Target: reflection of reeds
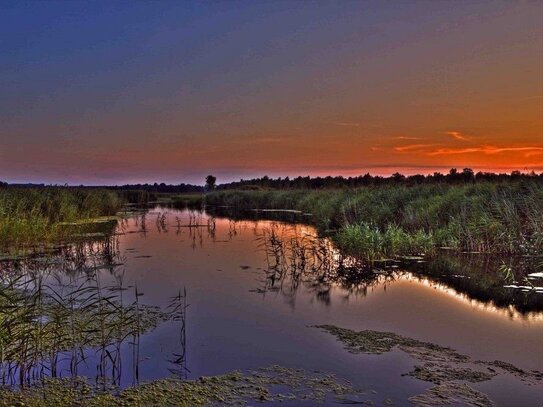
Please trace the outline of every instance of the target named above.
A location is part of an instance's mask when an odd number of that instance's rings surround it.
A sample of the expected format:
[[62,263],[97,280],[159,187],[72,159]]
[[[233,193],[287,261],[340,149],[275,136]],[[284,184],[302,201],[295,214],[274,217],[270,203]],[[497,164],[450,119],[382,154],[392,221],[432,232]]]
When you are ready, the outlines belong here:
[[[465,254],[461,255],[443,252],[427,262],[405,264],[404,268],[412,272],[417,276],[424,279],[430,279],[435,282],[449,286],[473,299],[499,307],[515,310],[525,314],[530,312],[543,310],[543,296],[535,290],[533,285],[537,280],[532,281],[526,276],[538,270],[537,259],[525,256],[495,256],[479,254]],[[516,285],[524,286],[526,289],[509,288]]]
[[265,228],[256,239],[260,248],[264,251],[267,265],[263,286],[257,290],[262,293],[278,291],[290,298],[292,303],[301,284],[308,290],[315,293],[316,299],[326,303],[330,301],[330,289],[332,284],[339,284],[349,292],[358,293],[365,293],[368,287],[384,283],[387,278],[393,278],[393,273],[387,272],[376,274],[373,264],[358,261],[354,258],[341,255],[328,239],[298,232],[296,227],[283,224],[272,224],[269,228]]
[[179,352],[174,352],[171,359],[169,361],[172,367],[168,370],[179,378],[186,379],[189,372],[187,367],[186,352],[186,314],[188,306],[187,301],[187,294],[185,287],[182,292],[180,291],[176,296],[172,297],[168,306],[168,314],[171,320],[180,323],[179,334],[179,339],[180,345]]
[[[122,376],[121,348],[130,343],[134,346],[134,379],[139,379],[139,336],[171,316],[165,311],[140,304],[139,299],[142,293],[135,288],[133,302],[127,302],[126,295],[128,289],[123,282],[123,274],[118,272],[119,260],[115,242],[100,244],[83,243],[64,248],[59,255],[48,258],[31,258],[3,264],[5,271],[1,276],[0,287],[0,379],[3,384],[24,386],[49,376],[60,377],[68,373],[72,378],[81,374],[81,363],[88,369],[88,361],[95,360],[96,384],[119,384]],[[115,280],[109,284],[104,284],[102,276],[111,275],[103,271],[110,269]],[[180,314],[175,314],[176,320],[180,320]]]
[[385,290],[390,283],[407,276],[440,285],[445,285],[475,300],[524,313],[543,310],[543,298],[535,285],[537,279],[531,280],[526,276],[540,269],[535,260],[526,256],[509,256],[505,257],[476,254],[460,254],[443,251],[432,258],[422,261],[421,257],[409,256],[387,260],[367,260],[345,255],[333,245],[330,239],[300,232],[300,228],[294,225],[272,223],[270,227],[264,228],[257,237],[259,247],[264,251],[267,266],[262,284],[256,291],[260,293],[268,293],[279,292],[289,298],[292,305],[301,286],[306,292],[312,292],[318,301],[328,304],[330,300],[330,291],[333,286],[338,286],[349,295],[365,295],[376,287],[381,287]]

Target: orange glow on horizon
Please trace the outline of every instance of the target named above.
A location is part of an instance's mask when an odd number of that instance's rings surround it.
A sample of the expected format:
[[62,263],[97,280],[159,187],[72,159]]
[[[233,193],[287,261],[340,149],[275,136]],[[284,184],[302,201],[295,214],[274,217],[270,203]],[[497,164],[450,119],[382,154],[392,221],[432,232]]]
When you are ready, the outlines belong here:
[[[136,24],[124,24],[125,10],[120,10],[110,34],[105,36],[100,15],[77,15],[89,29],[74,36],[70,20],[60,18],[54,32],[46,15],[33,20],[20,13],[18,22],[6,20],[7,38],[3,75],[0,122],[0,177],[9,182],[36,182],[114,184],[131,182],[202,183],[208,173],[216,174],[219,183],[262,176],[382,175],[445,172],[454,167],[496,172],[543,171],[543,84],[540,71],[543,64],[543,4],[539,2],[411,2],[366,4],[357,2],[332,3],[313,8],[292,1],[272,6],[255,1],[245,10],[218,5],[201,7],[198,23],[176,24],[188,14],[184,3],[171,4],[171,14],[149,4],[157,19],[149,19],[148,32]],[[51,35],[36,35],[41,30]],[[218,14],[209,11],[218,7]]]

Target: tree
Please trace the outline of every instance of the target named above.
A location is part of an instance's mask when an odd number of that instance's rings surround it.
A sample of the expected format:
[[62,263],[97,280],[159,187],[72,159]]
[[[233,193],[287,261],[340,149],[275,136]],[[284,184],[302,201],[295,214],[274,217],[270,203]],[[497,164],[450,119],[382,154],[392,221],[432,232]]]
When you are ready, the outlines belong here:
[[464,168],[461,174],[464,182],[473,182],[475,179],[474,171],[470,168]]
[[392,174],[392,179],[393,179],[395,183],[400,183],[404,181],[406,177],[402,174],[398,172],[394,172],[396,173]]
[[211,190],[215,189],[216,183],[216,177],[212,175],[208,175],[206,178],[206,188],[207,190]]

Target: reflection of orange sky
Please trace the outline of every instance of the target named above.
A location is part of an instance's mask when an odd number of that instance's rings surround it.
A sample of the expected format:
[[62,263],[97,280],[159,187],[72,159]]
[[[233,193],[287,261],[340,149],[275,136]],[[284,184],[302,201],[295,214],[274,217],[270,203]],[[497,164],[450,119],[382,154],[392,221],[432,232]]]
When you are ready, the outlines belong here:
[[[241,247],[245,262],[254,265],[268,265],[274,262],[271,254],[266,255],[272,234],[277,241],[282,242],[282,255],[288,260],[284,267],[289,267],[292,251],[291,245],[296,242],[305,247],[308,258],[307,271],[311,270],[311,259],[318,247],[319,253],[330,257],[331,265],[343,261],[356,263],[355,259],[344,257],[329,238],[321,238],[313,226],[301,224],[293,224],[272,220],[248,220],[234,221],[228,218],[212,217],[206,214],[196,215],[192,222],[202,225],[215,225],[214,234],[209,234],[208,228],[176,228],[176,224],[188,225],[191,220],[187,211],[163,212],[163,208],[158,207],[147,214],[148,232],[152,238],[146,242],[147,249],[156,244],[164,244],[164,240],[156,241],[157,236],[162,236],[168,240],[173,235],[186,244],[182,246],[189,249],[191,241],[195,244],[194,248],[215,247],[220,255],[222,250],[213,245],[218,242],[221,244],[237,242]],[[407,295],[433,302],[439,302],[444,309],[451,310],[465,315],[470,314],[482,319],[490,319],[504,323],[510,323],[543,328],[543,312],[520,313],[513,305],[506,307],[498,307],[492,302],[485,302],[472,298],[448,285],[424,276],[401,270],[387,274],[378,274],[369,284],[364,282],[357,286],[344,287],[339,283],[331,283],[339,302],[353,293],[356,298],[361,292],[363,297],[377,295],[392,288]],[[170,236],[157,231],[155,217],[165,214]],[[141,234],[129,233],[123,236],[124,247],[134,247],[141,238]],[[220,263],[210,266],[212,259],[208,259],[207,266],[211,269],[226,267],[225,259],[220,258]],[[139,224],[133,219],[129,221],[130,228],[139,229]],[[231,267],[237,269],[239,265],[232,262]],[[187,259],[192,257],[185,253]]]
[[[429,296],[433,298],[440,297],[447,308],[456,308],[459,312],[470,313],[477,313],[479,318],[492,318],[498,321],[508,321],[528,326],[532,325],[543,326],[543,312],[530,312],[523,314],[512,305],[505,307],[498,307],[492,302],[485,302],[472,298],[468,295],[460,292],[447,285],[423,276],[418,276],[408,271],[398,271],[393,273],[392,279],[383,274],[375,277],[375,284],[370,288],[369,292],[380,291],[386,286],[400,286],[399,290],[408,290],[416,292],[415,296]],[[276,221],[263,220],[255,221],[240,221],[232,223],[229,219],[216,219],[216,228],[226,230],[234,228],[237,232],[252,231],[256,237],[269,237],[272,229],[281,242],[292,242],[293,238],[307,247],[309,254],[319,238],[317,232],[313,227],[301,224],[288,224]],[[329,239],[324,239],[324,243],[330,255],[334,256],[334,261],[339,261],[341,254]],[[346,292],[339,283],[333,283],[337,291],[336,293],[340,299],[345,296]],[[349,288],[355,292],[359,289],[368,294],[365,290],[366,286],[362,284],[358,287],[354,286]],[[288,243],[283,246],[288,250]]]

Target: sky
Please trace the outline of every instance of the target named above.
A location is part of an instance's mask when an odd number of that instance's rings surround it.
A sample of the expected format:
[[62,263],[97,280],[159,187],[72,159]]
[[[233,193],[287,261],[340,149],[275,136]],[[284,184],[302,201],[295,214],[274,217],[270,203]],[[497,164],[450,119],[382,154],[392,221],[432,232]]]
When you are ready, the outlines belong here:
[[498,171],[543,171],[543,2],[533,1],[225,1],[0,1],[0,181],[84,184],[111,184],[144,182],[203,183],[207,173],[216,175],[219,183],[258,176],[339,175],[446,172],[451,167]]

